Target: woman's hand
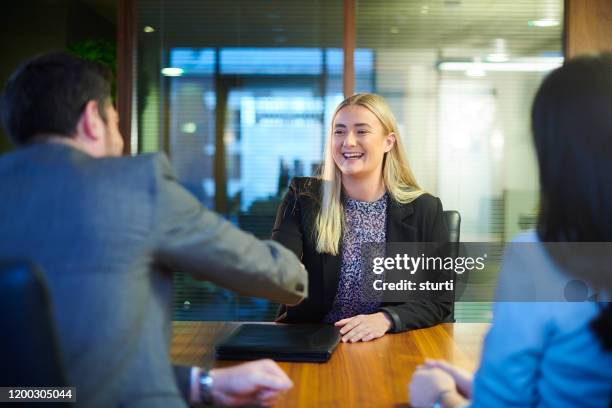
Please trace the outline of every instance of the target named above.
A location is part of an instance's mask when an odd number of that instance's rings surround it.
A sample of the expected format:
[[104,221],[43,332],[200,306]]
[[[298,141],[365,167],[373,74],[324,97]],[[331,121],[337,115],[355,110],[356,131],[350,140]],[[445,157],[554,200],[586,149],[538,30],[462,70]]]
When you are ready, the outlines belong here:
[[[432,407],[437,403],[441,402],[441,398],[447,394],[456,394],[456,386],[454,380],[449,374],[438,368],[428,367],[422,365],[418,366],[411,379],[409,386],[410,405],[417,408],[426,407]],[[444,406],[453,406],[456,404],[444,404]]]
[[450,375],[456,383],[457,390],[466,398],[471,399],[472,395],[473,375],[470,371],[456,367],[442,360],[428,359],[425,362],[424,366],[428,368],[438,368]]
[[342,336],[342,342],[349,342],[353,343],[359,341],[367,342],[381,337],[391,328],[392,324],[386,314],[382,312],[366,315],[360,315],[340,320],[335,323],[335,327],[341,327],[340,332]]

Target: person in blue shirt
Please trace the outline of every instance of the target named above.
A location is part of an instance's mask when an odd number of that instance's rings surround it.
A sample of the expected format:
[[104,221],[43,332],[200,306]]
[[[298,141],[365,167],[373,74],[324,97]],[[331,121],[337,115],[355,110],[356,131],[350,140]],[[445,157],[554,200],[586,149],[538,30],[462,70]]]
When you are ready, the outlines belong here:
[[[498,300],[494,307],[492,325],[484,344],[480,367],[475,375],[442,361],[429,360],[417,368],[409,386],[411,404],[415,407],[441,406],[446,407],[612,407],[612,303],[596,301],[610,299],[612,281],[609,270],[593,268],[594,260],[576,253],[576,248],[593,248],[601,244],[577,245],[573,243],[612,243],[612,55],[575,58],[553,72],[543,82],[536,96],[532,109],[532,131],[538,159],[540,178],[540,212],[536,231],[527,232],[518,237],[515,242],[530,243],[530,256],[525,258],[514,256],[507,249],[498,284]],[[534,281],[547,282],[549,286],[566,287],[572,281],[583,281],[600,296],[590,301],[521,301],[513,296]],[[560,245],[570,251],[569,255],[556,250]]]

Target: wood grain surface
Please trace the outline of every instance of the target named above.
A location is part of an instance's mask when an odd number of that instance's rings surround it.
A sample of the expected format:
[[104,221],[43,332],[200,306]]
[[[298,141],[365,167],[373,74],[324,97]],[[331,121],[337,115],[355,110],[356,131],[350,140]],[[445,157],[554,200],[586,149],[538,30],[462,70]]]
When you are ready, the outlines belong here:
[[[445,359],[464,368],[472,370],[477,368],[483,337],[490,325],[477,323],[440,324],[431,328],[396,334],[390,334],[371,342],[339,345],[327,363],[278,363],[296,385],[283,397],[276,407],[408,407],[407,384],[415,368],[427,358],[438,358]],[[233,365],[238,362],[216,361],[214,357],[214,345],[233,330],[240,323],[214,322],[174,322],[174,331],[171,349],[172,363],[210,367],[221,367]]]

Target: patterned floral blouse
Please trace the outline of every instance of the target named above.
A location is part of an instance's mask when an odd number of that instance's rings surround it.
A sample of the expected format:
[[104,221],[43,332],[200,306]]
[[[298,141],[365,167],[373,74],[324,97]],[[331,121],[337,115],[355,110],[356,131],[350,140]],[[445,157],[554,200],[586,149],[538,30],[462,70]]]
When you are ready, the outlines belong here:
[[362,250],[362,244],[373,243],[384,243],[386,239],[386,214],[388,194],[386,192],[381,198],[373,202],[360,201],[349,198],[345,198],[345,229],[343,234],[340,272],[337,293],[332,308],[323,320],[328,323],[333,323],[339,320],[361,314],[370,314],[376,312],[380,306],[380,302],[369,290],[368,277],[363,277]]

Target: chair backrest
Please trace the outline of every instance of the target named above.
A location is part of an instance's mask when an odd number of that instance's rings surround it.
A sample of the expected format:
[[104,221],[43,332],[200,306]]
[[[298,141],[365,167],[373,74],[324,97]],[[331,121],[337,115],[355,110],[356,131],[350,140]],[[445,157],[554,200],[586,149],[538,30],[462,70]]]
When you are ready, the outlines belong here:
[[[450,253],[449,255],[452,257],[457,257],[459,252],[460,233],[461,221],[461,217],[459,212],[454,210],[448,210],[443,212],[445,217],[449,233]],[[450,314],[446,320],[446,322],[455,322],[454,315],[454,301]],[[459,277],[455,274],[455,289],[457,286]]]
[[0,262],[0,334],[0,386],[66,386],[67,384],[53,321],[50,300],[44,275],[38,267],[28,262]]
[[446,220],[449,232],[449,243],[459,243],[460,239],[461,217],[459,212],[454,210],[448,210],[443,212]]

